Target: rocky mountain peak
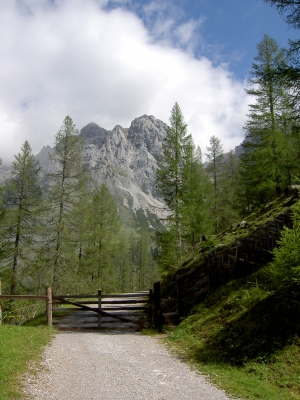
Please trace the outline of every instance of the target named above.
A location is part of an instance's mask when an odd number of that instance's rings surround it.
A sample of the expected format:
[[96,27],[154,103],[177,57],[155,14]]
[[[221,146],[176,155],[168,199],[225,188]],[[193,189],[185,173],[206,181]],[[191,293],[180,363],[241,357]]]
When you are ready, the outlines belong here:
[[[117,203],[121,217],[126,224],[133,227],[140,226],[158,229],[163,227],[159,220],[163,215],[164,204],[160,195],[156,188],[156,175],[157,165],[156,158],[161,153],[162,143],[168,125],[152,116],[144,115],[133,120],[128,128],[117,125],[111,130],[107,130],[92,122],[81,129],[80,136],[85,139],[84,158],[86,166],[90,170],[95,186],[105,183]],[[35,158],[39,161],[42,169],[51,172],[55,166],[52,161],[48,160],[48,154],[54,153],[54,149],[48,146],[43,148]]]
[[84,154],[86,164],[91,173],[96,186],[104,182],[116,200],[122,217],[134,223],[135,218],[143,219],[148,226],[158,228],[160,224],[157,217],[161,216],[164,205],[156,188],[156,173],[157,165],[156,158],[161,153],[162,143],[168,125],[152,116],[144,115],[133,120],[127,129],[117,124],[112,130],[107,130],[92,122],[81,129],[80,136],[84,138],[86,143]]
[[144,115],[140,117],[133,120],[128,130],[128,138],[136,148],[140,148],[145,146],[148,151],[155,157],[160,154],[161,150],[161,146],[163,138],[168,127],[165,123],[157,119],[153,116]]
[[93,144],[97,146],[102,144],[106,139],[106,137],[109,133],[110,132],[106,130],[95,123],[92,122],[87,125],[81,130],[80,135],[80,136],[84,137],[87,145],[89,144]]

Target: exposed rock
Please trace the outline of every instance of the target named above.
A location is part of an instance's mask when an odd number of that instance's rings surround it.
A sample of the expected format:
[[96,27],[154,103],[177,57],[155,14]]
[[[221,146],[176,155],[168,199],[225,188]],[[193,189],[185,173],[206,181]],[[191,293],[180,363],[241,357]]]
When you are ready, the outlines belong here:
[[235,157],[238,158],[239,158],[239,156],[245,152],[244,148],[242,144],[241,144],[235,147]]
[[[97,185],[104,182],[117,202],[119,207],[131,212],[131,222],[138,226],[147,224],[151,228],[161,228],[162,224],[157,220],[164,215],[164,204],[160,195],[156,188],[156,176],[157,164],[156,160],[161,151],[162,143],[167,127],[165,123],[152,116],[144,115],[133,120],[129,128],[124,128],[119,125],[115,126],[111,131],[105,130],[95,123],[90,123],[81,130],[80,134],[85,140],[86,144],[84,152],[85,161]],[[51,163],[48,159],[48,153],[52,153],[53,149],[48,146],[43,148],[36,157],[44,170],[51,170]],[[128,215],[123,218],[128,221]]]

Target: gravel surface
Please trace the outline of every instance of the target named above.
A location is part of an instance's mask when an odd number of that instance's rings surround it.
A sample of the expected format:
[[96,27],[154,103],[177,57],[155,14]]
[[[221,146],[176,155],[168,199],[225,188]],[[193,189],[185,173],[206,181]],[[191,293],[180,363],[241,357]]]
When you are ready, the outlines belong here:
[[201,374],[192,370],[177,357],[169,353],[159,339],[135,333],[112,332],[108,333],[96,332],[63,332],[56,335],[50,346],[46,348],[41,368],[37,375],[27,376],[25,384],[25,394],[26,398],[41,400],[45,399],[106,400],[187,400],[224,400],[229,398],[224,393],[212,386]]

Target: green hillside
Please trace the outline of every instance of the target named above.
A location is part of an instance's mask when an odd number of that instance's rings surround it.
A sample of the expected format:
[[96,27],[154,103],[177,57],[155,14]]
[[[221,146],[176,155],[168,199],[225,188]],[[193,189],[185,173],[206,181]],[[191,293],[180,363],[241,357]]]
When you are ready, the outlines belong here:
[[[233,272],[231,277],[227,275],[227,282],[213,286],[201,301],[194,297],[194,303],[187,316],[181,318],[181,324],[169,333],[167,341],[172,345],[183,359],[190,361],[203,373],[208,375],[211,380],[231,394],[246,399],[300,399],[300,375],[299,371],[300,355],[300,300],[299,281],[283,266],[279,266],[275,262],[269,261],[263,266],[253,265],[252,271],[244,269],[243,274]],[[167,276],[163,284],[163,296],[176,295],[175,275],[186,273],[192,270],[197,270],[205,258],[214,252],[235,246],[241,239],[249,237],[270,223],[280,215],[289,213],[293,216],[294,228],[298,229],[297,219],[299,204],[295,195],[279,198],[248,217],[242,226],[233,226],[224,232],[201,244],[193,257],[188,258],[182,267],[176,274]]]

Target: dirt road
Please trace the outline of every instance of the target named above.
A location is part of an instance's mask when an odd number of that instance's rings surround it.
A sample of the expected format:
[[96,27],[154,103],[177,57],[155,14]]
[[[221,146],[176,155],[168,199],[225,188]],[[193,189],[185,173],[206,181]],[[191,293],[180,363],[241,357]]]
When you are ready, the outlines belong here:
[[56,335],[50,346],[46,348],[41,370],[38,374],[26,378],[25,387],[25,393],[29,398],[39,400],[47,399],[64,400],[72,399],[77,400],[168,400],[224,400],[229,398],[222,392],[216,389],[198,373],[192,370],[175,356],[169,353],[159,339],[142,335],[138,333],[127,333],[115,332],[111,333],[91,332],[64,332]]

